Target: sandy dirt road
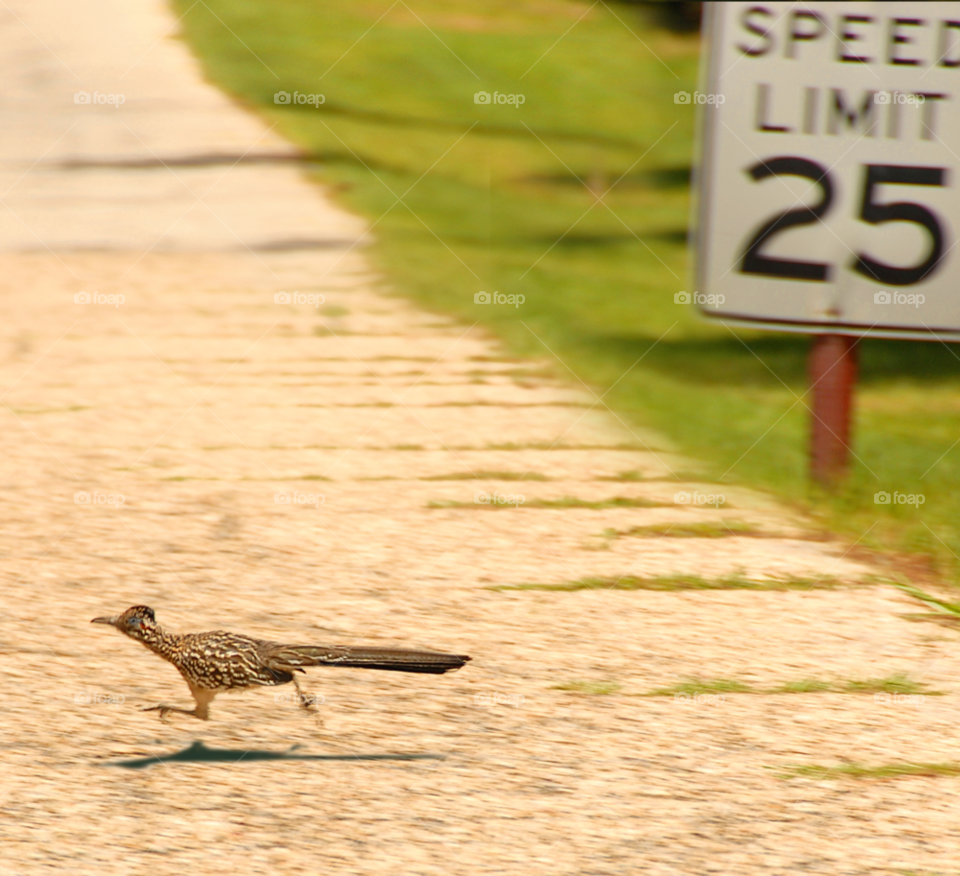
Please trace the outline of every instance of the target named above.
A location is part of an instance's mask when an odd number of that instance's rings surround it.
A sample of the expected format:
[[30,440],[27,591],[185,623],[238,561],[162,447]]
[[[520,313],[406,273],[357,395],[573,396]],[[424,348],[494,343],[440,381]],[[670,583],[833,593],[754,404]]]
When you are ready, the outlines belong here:
[[[660,436],[626,426],[584,386],[545,378],[537,363],[512,361],[480,331],[418,310],[392,294],[363,259],[364,223],[338,210],[300,176],[294,150],[203,82],[163,5],[147,0],[11,3],[0,16],[5,81],[0,148],[0,383],[6,428],[0,434],[0,665],[3,675],[0,867],[4,873],[518,873],[571,874],[957,872],[958,778],[928,776],[884,781],[777,777],[785,765],[955,760],[960,659],[956,632],[902,618],[916,608],[890,588],[862,583],[872,571],[763,496],[725,487],[722,507],[676,502],[676,493],[714,493]],[[475,658],[462,672],[438,678],[346,670],[312,671],[305,687],[323,700],[317,716],[297,708],[285,688],[218,698],[209,724],[137,711],[161,702],[188,705],[190,696],[174,669],[90,618],[146,602],[171,630],[229,629],[292,642],[380,643],[458,650]],[[575,592],[495,589],[523,583],[679,575],[844,582],[834,589],[670,591],[588,589]],[[845,693],[762,693],[807,678],[841,683],[904,673],[945,694],[904,701]],[[691,677],[737,679],[761,693],[642,697]],[[676,538],[690,523],[749,525],[749,536]]]

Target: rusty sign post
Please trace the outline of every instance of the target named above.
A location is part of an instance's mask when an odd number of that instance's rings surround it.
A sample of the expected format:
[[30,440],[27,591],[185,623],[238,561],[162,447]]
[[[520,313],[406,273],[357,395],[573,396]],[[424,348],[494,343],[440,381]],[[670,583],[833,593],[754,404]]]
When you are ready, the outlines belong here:
[[706,2],[700,92],[674,94],[674,101],[697,109],[699,126],[694,217],[698,288],[694,297],[703,315],[733,325],[814,335],[809,360],[812,418],[810,444],[811,478],[826,486],[837,483],[850,467],[852,398],[857,372],[856,344],[863,337],[960,342],[960,246],[960,201],[956,189],[960,166],[960,2],[858,3],[811,1],[800,5],[792,2]]
[[835,334],[814,335],[808,359],[808,376],[812,394],[810,450],[810,470],[812,479],[825,487],[833,486],[846,475],[849,467],[853,392],[857,374],[857,340],[853,337]]

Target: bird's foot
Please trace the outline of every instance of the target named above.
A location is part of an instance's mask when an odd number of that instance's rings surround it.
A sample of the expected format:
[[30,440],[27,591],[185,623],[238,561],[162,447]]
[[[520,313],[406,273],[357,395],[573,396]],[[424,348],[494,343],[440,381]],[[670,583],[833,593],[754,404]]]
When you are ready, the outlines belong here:
[[297,694],[297,699],[302,708],[308,711],[315,713],[319,711],[316,707],[318,703],[323,701],[322,697],[315,694],[305,694],[302,690],[295,677],[293,681]]
[[141,709],[141,711],[159,711],[159,716],[161,721],[168,724],[167,717],[170,713],[179,713],[189,715],[193,717],[198,717],[195,712],[162,704],[152,707],[146,707]]

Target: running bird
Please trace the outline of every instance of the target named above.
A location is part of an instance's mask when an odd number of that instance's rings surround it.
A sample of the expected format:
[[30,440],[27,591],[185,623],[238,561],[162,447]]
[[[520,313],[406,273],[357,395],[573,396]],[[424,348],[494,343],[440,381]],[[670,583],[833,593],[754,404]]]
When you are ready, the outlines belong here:
[[143,711],[159,710],[161,719],[172,711],[208,720],[210,704],[218,692],[293,683],[297,690],[301,704],[310,708],[294,674],[312,666],[334,666],[420,673],[441,674],[461,668],[471,657],[438,652],[372,647],[348,647],[282,644],[219,630],[188,634],[176,634],[165,631],[156,621],[154,611],[147,606],[137,605],[117,616],[95,618],[90,622],[110,625],[139,642],[176,667],[187,683],[196,703],[194,711],[163,705],[148,708]]

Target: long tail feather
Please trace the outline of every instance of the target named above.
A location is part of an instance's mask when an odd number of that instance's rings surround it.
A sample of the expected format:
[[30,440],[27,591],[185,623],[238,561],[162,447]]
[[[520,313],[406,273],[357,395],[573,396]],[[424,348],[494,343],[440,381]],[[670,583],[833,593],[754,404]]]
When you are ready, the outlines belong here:
[[290,667],[319,666],[334,666],[420,673],[441,674],[460,668],[472,658],[465,655],[457,655],[440,652],[368,647],[341,648],[293,645],[284,645],[278,647],[270,656],[278,664]]

